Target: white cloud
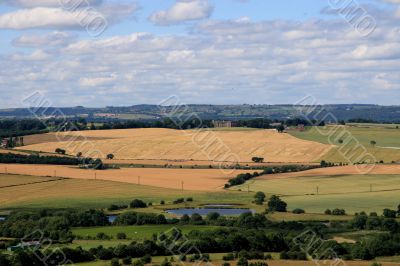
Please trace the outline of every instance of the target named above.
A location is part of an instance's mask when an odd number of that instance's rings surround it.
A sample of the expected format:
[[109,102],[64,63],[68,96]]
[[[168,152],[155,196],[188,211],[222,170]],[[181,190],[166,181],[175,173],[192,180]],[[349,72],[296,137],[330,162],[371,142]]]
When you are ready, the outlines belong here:
[[59,0],[4,0],[5,4],[12,5],[26,8],[45,7],[52,7],[56,8],[67,7],[72,9],[72,7],[76,8],[80,6],[82,7],[87,6],[93,6],[101,4],[104,1],[100,0],[89,0],[79,1]]
[[57,46],[64,46],[76,39],[77,36],[66,32],[55,31],[55,32],[43,34],[35,34],[31,33],[29,34],[25,34],[13,40],[13,45],[20,47],[34,47]]
[[27,6],[24,5],[25,9],[18,9],[11,12],[0,14],[0,29],[11,29],[15,30],[32,29],[72,29],[89,30],[101,25],[100,24],[108,25],[110,23],[114,23],[132,15],[139,7],[135,4],[123,4],[109,3],[96,7],[81,5],[77,8],[69,9],[54,5],[50,5],[51,1],[39,1],[39,3],[35,3],[35,5]]
[[179,23],[187,21],[198,20],[207,18],[212,14],[213,8],[210,3],[206,0],[177,0],[175,4],[168,10],[158,11],[152,14],[149,19],[154,23],[158,25],[166,25]]

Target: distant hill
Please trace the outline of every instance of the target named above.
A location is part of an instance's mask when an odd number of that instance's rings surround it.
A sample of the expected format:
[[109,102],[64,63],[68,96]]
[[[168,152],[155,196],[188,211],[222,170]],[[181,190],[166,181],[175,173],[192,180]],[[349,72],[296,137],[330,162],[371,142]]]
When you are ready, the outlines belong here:
[[[85,117],[88,121],[105,120],[153,120],[162,118],[171,115],[175,116],[182,115],[187,116],[192,114],[196,114],[203,119],[217,119],[232,120],[262,118],[282,120],[301,117],[300,109],[305,110],[309,107],[304,106],[282,105],[207,105],[202,105],[172,106],[164,107],[153,105],[138,105],[123,107],[116,107],[112,106],[101,108],[70,107],[56,108],[56,107],[31,110],[27,108],[0,109],[0,117],[5,118],[20,118],[43,117],[57,115],[61,113],[69,117]],[[372,105],[350,104],[341,104],[337,105],[327,105],[319,106],[311,113],[310,118],[318,114],[319,120],[327,114],[326,122],[330,122],[332,116],[338,120],[361,119],[361,121],[390,122],[400,122],[400,106],[386,106]]]

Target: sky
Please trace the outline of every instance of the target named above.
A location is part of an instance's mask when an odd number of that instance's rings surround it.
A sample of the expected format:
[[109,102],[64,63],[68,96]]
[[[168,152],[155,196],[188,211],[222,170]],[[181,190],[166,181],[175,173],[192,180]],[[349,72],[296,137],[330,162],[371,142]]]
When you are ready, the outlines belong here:
[[179,0],[0,0],[0,108],[28,107],[25,100],[33,94],[40,93],[51,106],[84,106],[91,107],[114,106],[127,106],[139,104],[159,104],[172,97],[179,99],[180,103],[197,104],[295,104],[305,97],[313,97],[320,104],[353,103],[399,105],[400,87],[400,0]]

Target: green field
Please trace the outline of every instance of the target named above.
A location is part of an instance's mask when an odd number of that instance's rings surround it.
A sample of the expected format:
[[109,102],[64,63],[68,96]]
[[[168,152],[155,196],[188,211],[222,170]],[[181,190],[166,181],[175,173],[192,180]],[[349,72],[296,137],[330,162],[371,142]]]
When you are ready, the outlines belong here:
[[[350,161],[355,162],[358,156],[363,152],[361,148],[356,151],[354,156],[345,156],[344,154],[351,151],[358,143],[365,147],[366,151],[374,156],[377,161],[383,160],[385,162],[400,161],[400,129],[397,129],[394,125],[356,124],[343,127],[334,126],[320,127],[316,128],[316,127],[307,128],[305,132],[293,131],[289,131],[290,134],[301,139],[319,142],[326,144],[332,144],[337,146],[321,158],[322,159],[333,162],[342,162],[347,163]],[[376,141],[376,145],[374,146],[369,143],[373,140]],[[343,144],[339,143],[339,139],[343,139]],[[349,140],[348,144],[345,140]]]
[[365,211],[375,211],[379,213],[385,208],[396,208],[400,201],[400,176],[396,175],[347,175],[343,176],[302,177],[285,178],[265,180],[256,179],[248,182],[242,186],[238,186],[232,189],[247,189],[249,184],[251,191],[262,191],[269,195],[273,194],[280,195],[288,204],[288,209],[302,208],[311,213],[322,213],[328,208],[343,208],[350,213]]
[[[157,234],[168,231],[177,226],[173,225],[145,225],[141,226],[110,226],[102,227],[80,228],[75,228],[72,230],[73,234],[78,236],[85,237],[95,237],[97,233],[102,232],[116,239],[116,235],[122,232],[126,234],[128,239],[137,240],[143,240],[152,238],[153,234]],[[183,226],[179,226],[179,228],[184,234],[188,233],[193,230],[206,231],[213,230],[219,228],[216,226],[201,226],[185,225]]]

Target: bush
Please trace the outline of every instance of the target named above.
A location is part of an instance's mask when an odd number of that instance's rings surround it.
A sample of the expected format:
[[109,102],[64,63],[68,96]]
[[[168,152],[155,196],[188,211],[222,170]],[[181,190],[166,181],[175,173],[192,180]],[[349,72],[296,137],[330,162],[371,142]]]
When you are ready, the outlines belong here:
[[250,266],[268,266],[268,264],[264,262],[253,262],[248,265]]
[[111,261],[111,266],[120,266],[119,259],[117,258],[113,258]]
[[332,215],[332,211],[330,209],[326,209],[324,213],[327,215]]
[[336,208],[332,210],[332,215],[341,216],[347,215],[346,214],[346,213],[344,209],[340,209]]
[[163,201],[162,199],[160,202],[160,205],[164,205],[165,203],[164,199]]
[[119,240],[126,239],[127,238],[126,234],[122,232],[118,233],[117,234],[117,239],[121,239]]
[[237,266],[248,266],[248,260],[247,259],[242,257],[242,258],[239,259],[237,263]]
[[396,216],[397,212],[394,210],[388,209],[384,209],[383,212],[383,216],[387,218],[396,218]]
[[235,257],[233,253],[228,253],[221,258],[225,261],[231,261],[235,259]]
[[177,204],[184,203],[184,198],[179,198],[175,200],[174,199],[173,204]]
[[294,214],[302,214],[306,212],[302,209],[298,208],[297,208],[292,211]]
[[230,263],[226,262],[222,263],[222,266],[230,266]]
[[191,197],[189,197],[185,200],[188,202],[193,202],[193,198]]
[[130,207],[133,208],[145,208],[147,207],[146,203],[141,200],[137,199],[135,199],[130,203]]
[[132,258],[130,257],[126,257],[122,259],[123,266],[124,265],[131,265],[132,263]]
[[167,259],[166,257],[160,265],[161,266],[171,266],[171,264]]

